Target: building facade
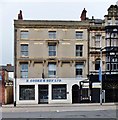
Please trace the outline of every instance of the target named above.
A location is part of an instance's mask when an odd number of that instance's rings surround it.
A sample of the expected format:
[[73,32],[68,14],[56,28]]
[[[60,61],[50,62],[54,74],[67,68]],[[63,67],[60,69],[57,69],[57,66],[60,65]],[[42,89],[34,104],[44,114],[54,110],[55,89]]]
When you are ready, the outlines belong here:
[[[60,21],[38,20],[23,20],[19,14],[18,20],[14,20],[15,50],[15,76],[16,84],[15,82],[16,90],[15,98],[16,100],[16,104],[28,103],[32,104],[45,103],[76,103],[81,102],[82,98],[80,91],[80,81],[87,81],[88,67],[88,31],[89,21]],[[87,99],[89,96],[89,85],[85,87]]]
[[0,103],[1,105],[5,104],[9,104],[13,103],[13,78],[11,78],[9,74],[11,74],[12,73],[13,75],[14,69],[13,65],[12,67],[11,64],[7,64],[6,66],[0,66],[0,93],[1,91],[0,98]]
[[[108,15],[106,15],[104,20],[91,18],[93,19],[88,19],[86,16],[86,9],[83,10],[81,16],[81,21],[41,20],[23,20],[22,11],[18,14],[18,20],[14,20],[14,63],[15,67],[14,98],[14,104],[31,104],[54,103],[69,103],[92,102],[100,102],[100,89],[102,88],[104,98],[104,102],[110,102],[117,101],[117,77],[113,80],[114,74],[117,76],[118,64],[117,66],[118,60],[118,48],[118,25],[117,27],[118,19],[117,12],[118,6],[113,4],[108,10]],[[100,75],[100,61],[102,66],[101,76]],[[100,81],[101,77],[102,75],[102,82]],[[103,50],[101,55],[100,50]],[[109,90],[109,86],[111,86]]]

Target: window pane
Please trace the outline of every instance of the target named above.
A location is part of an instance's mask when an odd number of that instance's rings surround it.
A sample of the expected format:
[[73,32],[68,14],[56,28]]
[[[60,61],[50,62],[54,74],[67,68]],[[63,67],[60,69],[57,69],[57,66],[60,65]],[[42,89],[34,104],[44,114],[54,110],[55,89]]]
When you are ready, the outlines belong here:
[[28,64],[23,63],[22,65],[21,63],[21,69],[20,74],[21,72],[21,78],[27,78],[28,76]]
[[95,70],[99,70],[100,66],[100,60],[98,58],[95,62]]
[[28,37],[29,32],[27,31],[21,31],[20,35],[21,39],[27,39]]
[[21,56],[28,56],[28,44],[21,44]]
[[76,77],[82,77],[83,75],[83,71],[84,63],[83,62],[81,63],[77,63],[76,66]]
[[76,56],[82,56],[83,50],[83,46],[81,45],[76,45]]
[[19,92],[20,90],[19,96],[19,100],[35,100],[35,86],[33,85],[20,85],[19,90],[20,88]]
[[50,45],[48,46],[49,50],[49,56],[56,56],[56,45]]
[[49,34],[49,38],[52,39],[56,39],[56,31],[49,31],[48,34]]
[[66,85],[52,85],[52,99],[67,99],[66,90]]
[[51,77],[56,77],[56,64],[54,63],[49,63],[48,68],[48,76]]
[[76,39],[83,39],[83,32],[81,31],[76,31]]

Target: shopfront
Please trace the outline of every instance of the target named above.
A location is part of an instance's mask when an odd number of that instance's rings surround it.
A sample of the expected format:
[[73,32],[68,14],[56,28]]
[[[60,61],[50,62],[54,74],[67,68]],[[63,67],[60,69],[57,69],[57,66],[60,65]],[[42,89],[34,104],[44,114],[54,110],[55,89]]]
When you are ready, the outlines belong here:
[[17,79],[16,84],[17,82],[16,95],[17,95],[16,98],[17,104],[42,104],[59,103],[78,103],[80,100],[80,90],[79,83],[84,79],[60,78],[56,78],[58,79],[52,78],[45,79],[39,78],[31,79]]

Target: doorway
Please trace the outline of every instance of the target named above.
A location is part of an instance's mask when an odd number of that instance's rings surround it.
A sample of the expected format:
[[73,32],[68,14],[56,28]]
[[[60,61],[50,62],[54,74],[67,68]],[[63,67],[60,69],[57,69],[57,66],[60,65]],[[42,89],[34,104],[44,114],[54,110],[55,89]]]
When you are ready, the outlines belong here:
[[78,85],[73,85],[72,88],[72,103],[80,103],[81,101],[81,97],[80,90]]
[[48,85],[39,85],[38,88],[38,103],[41,104],[48,104]]

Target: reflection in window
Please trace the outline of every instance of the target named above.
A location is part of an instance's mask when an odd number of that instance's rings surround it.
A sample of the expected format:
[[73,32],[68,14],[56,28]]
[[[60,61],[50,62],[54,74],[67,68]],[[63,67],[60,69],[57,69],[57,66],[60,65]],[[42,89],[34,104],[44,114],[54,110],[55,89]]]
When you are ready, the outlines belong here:
[[52,85],[52,99],[67,99],[66,90],[66,85]]
[[48,76],[51,77],[56,77],[56,63],[49,63],[48,66]]
[[56,31],[49,31],[48,34],[50,39],[56,39]]
[[83,51],[83,45],[76,45],[76,56],[82,56],[83,54],[82,55]]
[[28,78],[28,63],[23,63],[19,66],[21,67],[20,73],[21,71],[21,78]]
[[20,38],[23,39],[28,39],[29,32],[27,31],[21,31],[20,34]]
[[28,56],[28,44],[21,44],[21,56],[23,57],[24,56]]
[[99,70],[100,66],[100,59],[99,58],[95,60],[95,70]]
[[49,56],[56,56],[56,44],[53,44],[48,46],[49,52]]
[[83,31],[76,31],[76,39],[83,39]]
[[35,100],[35,86],[33,85],[20,85],[19,88],[19,92],[20,90],[19,95],[19,100]]
[[84,63],[82,62],[78,63],[76,63],[76,77],[83,77],[83,73]]

